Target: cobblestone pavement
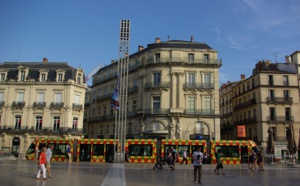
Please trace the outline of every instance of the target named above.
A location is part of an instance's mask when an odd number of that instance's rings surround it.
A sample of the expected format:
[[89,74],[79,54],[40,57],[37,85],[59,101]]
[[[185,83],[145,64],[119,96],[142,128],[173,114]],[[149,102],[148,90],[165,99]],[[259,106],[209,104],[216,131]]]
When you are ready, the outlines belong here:
[[[51,171],[54,177],[52,178],[36,180],[35,175],[37,171],[37,166],[36,162],[24,160],[13,160],[5,159],[0,166],[0,186],[19,186],[23,185],[34,186],[61,186],[65,185],[72,186],[128,186],[139,186],[168,185],[177,186],[198,185],[193,183],[193,169],[192,165],[176,165],[176,170],[169,172],[166,168],[161,170],[152,170],[153,164],[121,164],[78,162],[51,162]],[[262,186],[277,185],[298,185],[300,181],[300,167],[291,167],[284,164],[275,165],[265,164],[265,171],[248,171],[246,164],[238,165],[224,165],[224,171],[227,175],[216,175],[212,172],[215,165],[208,164],[203,166],[202,175],[202,185],[228,185],[249,186],[254,184]]]

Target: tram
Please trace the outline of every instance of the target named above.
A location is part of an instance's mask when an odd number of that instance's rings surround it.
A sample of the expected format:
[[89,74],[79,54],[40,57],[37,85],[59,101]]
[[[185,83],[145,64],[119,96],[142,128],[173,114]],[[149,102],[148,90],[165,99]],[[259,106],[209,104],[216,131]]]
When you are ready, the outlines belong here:
[[[126,139],[125,144],[125,152],[129,163],[156,163],[161,158],[166,158],[168,149],[175,148],[179,156],[178,160],[181,162],[183,157],[183,151],[186,150],[188,163],[192,163],[192,153],[200,146],[203,153],[206,152],[208,156],[207,163],[215,164],[216,162],[215,152],[220,148],[223,155],[221,158],[224,164],[238,164],[246,162],[242,157],[248,157],[252,149],[256,146],[255,142],[248,140],[185,140],[179,139],[175,140],[169,139]],[[118,146],[118,142],[113,139],[73,139],[51,138],[40,138],[35,140],[34,140],[27,150],[26,157],[27,160],[35,160],[35,148],[38,144],[38,148],[48,147],[50,144],[54,145],[52,160],[50,161],[63,161],[67,158],[66,149],[69,144],[71,148],[71,155],[72,161],[79,162],[113,162],[114,154],[118,149],[113,149]]]

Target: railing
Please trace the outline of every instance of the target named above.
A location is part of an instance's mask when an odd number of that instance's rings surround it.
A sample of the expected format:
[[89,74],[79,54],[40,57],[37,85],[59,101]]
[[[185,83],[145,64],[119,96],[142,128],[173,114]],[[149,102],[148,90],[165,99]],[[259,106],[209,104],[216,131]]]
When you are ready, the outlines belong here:
[[294,116],[268,116],[267,118],[267,122],[268,121],[272,123],[287,123],[294,122]]
[[79,111],[83,109],[83,108],[82,104],[73,103],[73,110],[78,110],[76,111],[80,110]]
[[232,116],[232,112],[225,114],[221,117],[225,118],[230,117]]
[[25,102],[23,101],[14,101],[12,105],[13,108],[24,108],[25,104]]
[[215,111],[214,110],[204,109],[185,109],[185,114],[188,115],[215,115]]
[[46,106],[46,102],[34,102],[33,107],[36,108],[45,108]]
[[145,89],[158,88],[170,88],[170,83],[168,82],[150,82],[145,84]]
[[233,109],[236,110],[240,109],[244,107],[250,106],[251,105],[256,104],[256,99],[252,99],[248,101],[243,103],[236,106],[235,105]]
[[58,133],[62,134],[69,133],[82,133],[83,129],[81,128],[62,127],[55,129],[52,127],[42,127],[30,126],[32,127],[24,126],[19,126],[21,127],[14,126],[8,125],[10,126],[4,125],[2,126],[0,126],[0,131],[3,132],[31,132],[36,133],[34,132],[49,133]]
[[132,71],[141,66],[141,64],[138,60],[138,62],[135,62],[135,64],[129,66],[128,70],[130,71],[128,72]]
[[161,57],[159,58],[148,58],[147,60],[147,64],[167,63],[179,63],[196,64],[202,64],[209,65],[209,64],[221,66],[222,64],[222,59],[195,59],[191,60],[190,58],[186,57]]
[[138,87],[136,86],[134,86],[128,89],[128,93],[131,93],[138,92]]
[[102,76],[101,78],[97,79],[94,80],[94,78],[92,83],[93,85],[96,84],[103,82],[107,80],[112,79],[117,77],[117,73],[116,72],[111,74],[110,74],[106,76]]
[[189,89],[213,89],[214,87],[214,83],[195,83],[187,82],[184,84],[184,88]]
[[49,106],[53,109],[59,109],[63,108],[64,104],[63,102],[51,102],[51,106]]
[[96,98],[97,102],[100,101],[108,99],[111,99],[113,94],[105,94],[107,95],[100,96]]
[[257,118],[255,117],[251,118],[245,119],[244,120],[234,121],[235,126],[236,125],[245,124],[253,123],[257,121]]
[[153,115],[157,114],[162,115],[171,113],[170,112],[170,110],[168,109],[163,108],[161,109],[144,109],[144,114],[146,115],[151,114],[155,114]]
[[291,97],[268,97],[266,98],[267,102],[268,103],[273,104],[271,103],[275,104],[273,103],[280,103],[278,104],[283,103],[289,104],[293,103],[293,98]]

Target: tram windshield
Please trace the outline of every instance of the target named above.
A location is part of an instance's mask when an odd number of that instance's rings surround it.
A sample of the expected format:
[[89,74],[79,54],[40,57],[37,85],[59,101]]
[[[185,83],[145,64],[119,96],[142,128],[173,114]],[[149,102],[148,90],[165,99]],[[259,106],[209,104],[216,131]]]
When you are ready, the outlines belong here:
[[100,144],[96,144],[98,145],[93,145],[93,155],[98,156],[103,156],[104,154],[104,145]]
[[152,156],[152,145],[130,145],[129,148],[129,155],[132,156]]
[[226,157],[239,157],[239,146],[217,146],[216,149],[217,152],[219,148],[220,150],[221,148],[221,152],[223,155],[221,156]]

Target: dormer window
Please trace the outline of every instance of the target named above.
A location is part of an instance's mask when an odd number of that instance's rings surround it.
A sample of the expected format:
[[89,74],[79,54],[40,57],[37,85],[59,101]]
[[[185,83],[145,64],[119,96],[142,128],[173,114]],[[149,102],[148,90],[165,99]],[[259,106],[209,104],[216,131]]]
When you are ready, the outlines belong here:
[[58,74],[58,76],[57,80],[58,82],[62,82],[63,80],[63,74],[59,73],[61,74]]
[[60,69],[58,70],[56,70],[56,81],[59,82],[63,82],[65,77],[64,78],[65,74],[65,71]]
[[21,71],[20,74],[20,79],[18,79],[22,82],[26,81],[25,80],[25,71]]
[[82,79],[82,75],[80,74],[78,74],[77,79],[77,83],[80,84],[81,84]]
[[6,77],[6,73],[0,73],[0,80],[1,82],[5,81]]
[[47,78],[48,74],[48,70],[42,69],[38,72],[40,72],[39,80],[40,82],[44,82],[48,80]]
[[40,80],[41,82],[45,82],[46,80],[46,74],[41,74]]

